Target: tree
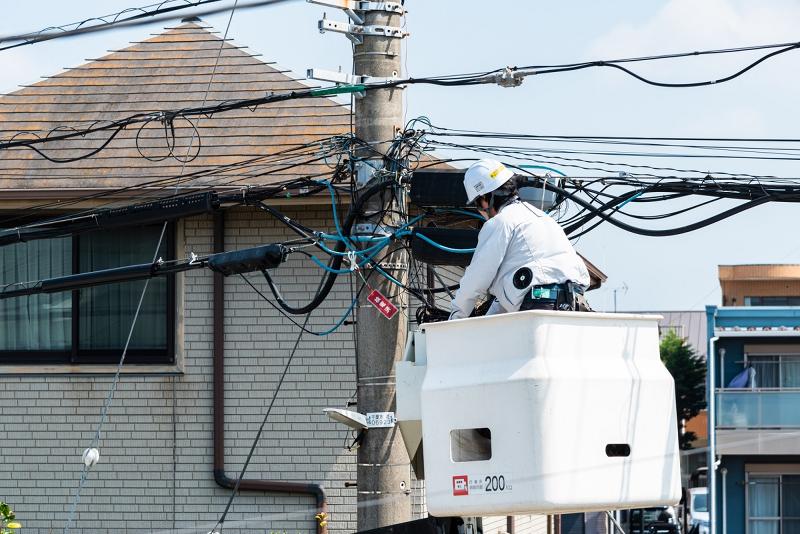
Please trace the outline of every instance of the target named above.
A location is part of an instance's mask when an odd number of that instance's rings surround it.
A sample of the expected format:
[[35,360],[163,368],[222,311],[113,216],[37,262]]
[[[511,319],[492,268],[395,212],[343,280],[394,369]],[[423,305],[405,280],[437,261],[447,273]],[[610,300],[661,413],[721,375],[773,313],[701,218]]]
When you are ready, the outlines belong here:
[[21,524],[15,520],[15,514],[7,503],[0,501],[0,534],[13,534],[13,531],[21,528]]
[[685,421],[694,417],[706,407],[705,381],[706,373],[706,363],[684,339],[671,331],[663,337],[660,346],[660,357],[675,381],[676,405],[678,424],[680,449],[691,449],[691,442],[695,440],[697,436],[692,432],[681,433],[681,421]]

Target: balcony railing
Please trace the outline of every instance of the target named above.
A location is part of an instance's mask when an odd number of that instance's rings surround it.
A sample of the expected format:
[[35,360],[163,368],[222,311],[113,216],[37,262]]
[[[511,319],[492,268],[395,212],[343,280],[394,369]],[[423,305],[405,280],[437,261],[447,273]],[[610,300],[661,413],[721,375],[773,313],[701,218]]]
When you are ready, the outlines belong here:
[[800,389],[718,389],[715,396],[716,408],[716,427],[738,429],[746,428],[759,429],[800,428]]

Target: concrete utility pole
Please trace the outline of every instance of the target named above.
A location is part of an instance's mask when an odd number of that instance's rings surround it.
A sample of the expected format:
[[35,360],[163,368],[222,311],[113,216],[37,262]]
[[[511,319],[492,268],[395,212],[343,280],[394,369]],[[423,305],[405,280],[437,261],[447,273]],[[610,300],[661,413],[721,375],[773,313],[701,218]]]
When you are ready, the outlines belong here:
[[[409,459],[397,426],[390,428],[375,428],[368,430],[358,452],[357,482],[358,496],[357,529],[364,530],[411,520],[410,470]],[[402,311],[389,321],[365,300],[369,289],[362,292],[357,313],[357,370],[358,374],[357,395],[358,410],[362,413],[395,412],[395,394],[394,363],[402,357],[407,335],[407,322],[403,313],[408,309],[408,298],[403,292],[393,302]],[[385,153],[395,135],[402,127],[403,113],[402,88],[368,90],[364,97],[355,100],[355,136],[371,144],[381,153]],[[402,38],[364,34],[362,43],[354,46],[355,75],[390,78],[401,74]],[[402,15],[395,12],[375,10],[362,12],[365,26],[401,27]],[[388,265],[390,273],[405,283],[407,279],[408,254],[401,248],[381,263]],[[396,287],[384,277],[373,275],[369,284],[384,295],[397,293]],[[366,203],[366,213],[379,212],[386,208],[380,197],[376,196]],[[393,226],[400,220],[396,215],[391,215]],[[384,195],[386,202],[393,202],[390,195]],[[375,157],[363,151],[362,156]]]
[[[395,362],[402,357],[407,337],[408,297],[387,279],[377,273],[369,278],[369,286],[361,292],[357,310],[357,409],[362,414],[395,412]],[[312,3],[343,10],[351,20],[347,23],[324,18],[319,23],[319,30],[345,34],[354,44],[354,75],[309,68],[308,77],[318,80],[346,84],[375,84],[401,77],[402,40],[407,34],[401,27],[404,14],[403,5],[398,1],[327,0],[306,0]],[[361,442],[357,457],[357,526],[360,531],[411,521],[410,462],[397,426],[368,428]],[[385,169],[383,159],[397,133],[403,126],[403,88],[368,89],[355,101],[354,134],[370,146],[357,148],[357,185],[362,192],[383,180],[395,180],[394,169]],[[364,212],[368,216],[357,222],[355,232],[366,234],[381,233],[386,229],[378,226],[400,226],[405,200],[401,190],[394,196],[389,188],[365,201]],[[396,248],[385,258],[388,248],[374,256],[381,261],[381,268],[405,284],[408,278],[408,255],[403,248]],[[385,297],[398,294],[390,299],[400,311],[388,320],[366,299],[374,288]]]

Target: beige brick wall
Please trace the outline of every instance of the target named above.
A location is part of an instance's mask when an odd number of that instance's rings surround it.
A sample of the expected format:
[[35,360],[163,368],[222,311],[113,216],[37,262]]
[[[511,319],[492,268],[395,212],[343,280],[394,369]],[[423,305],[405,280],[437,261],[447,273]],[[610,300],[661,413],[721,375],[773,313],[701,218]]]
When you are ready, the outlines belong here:
[[[81,499],[74,533],[115,532],[153,532],[186,529],[180,532],[208,532],[222,511],[230,491],[216,486],[212,472],[212,275],[206,271],[194,271],[184,274],[184,331],[185,365],[183,374],[123,376],[103,434],[100,463],[93,469]],[[111,376],[67,375],[0,376],[0,405],[3,431],[0,496],[14,507],[28,534],[61,531],[81,469],[80,454],[91,440]],[[304,335],[246,477],[318,482],[326,486],[331,514],[331,531],[355,531],[355,488],[344,488],[344,481],[354,480],[355,454],[342,449],[348,432],[322,415],[323,407],[344,406],[356,387],[351,325],[324,339]],[[226,468],[229,476],[237,476],[298,332],[237,277],[225,280],[226,420]],[[313,498],[244,492],[237,497],[224,532],[314,532]],[[261,212],[239,209],[228,212],[226,223],[226,250],[232,250],[296,237]],[[287,301],[308,302],[322,273],[308,261],[297,256],[274,273]],[[351,301],[348,277],[341,277],[330,297],[309,321],[309,329],[322,330],[334,323]],[[211,253],[212,224],[210,216],[185,220],[185,252]],[[311,227],[329,227],[329,213],[322,208],[288,213]],[[255,284],[268,291],[260,276],[251,275]]]

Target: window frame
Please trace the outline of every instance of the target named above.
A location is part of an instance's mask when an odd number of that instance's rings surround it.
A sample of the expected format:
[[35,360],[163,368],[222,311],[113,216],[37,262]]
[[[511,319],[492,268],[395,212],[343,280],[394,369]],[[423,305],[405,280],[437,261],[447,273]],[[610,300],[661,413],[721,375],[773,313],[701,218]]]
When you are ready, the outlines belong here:
[[[41,366],[48,365],[63,366],[105,366],[119,363],[123,347],[108,349],[80,349],[80,289],[71,290],[71,341],[69,350],[0,350],[0,366],[18,366],[22,365]],[[126,355],[126,364],[139,365],[166,365],[171,366],[176,364],[177,287],[177,275],[171,272],[166,277],[166,349],[139,349],[129,348]],[[166,255],[168,259],[174,258],[176,251],[176,222],[167,222],[167,227],[164,237],[166,241]],[[80,244],[81,234],[72,234],[71,239],[71,269],[73,274],[80,272]]]
[[773,295],[769,296],[744,296],[744,306],[761,307],[793,307],[800,306],[800,296],[790,295]]
[[[777,522],[779,534],[783,531],[784,520],[796,520],[800,518],[793,516],[786,516],[784,513],[784,477],[789,476],[796,476],[800,475],[800,464],[745,464],[745,532],[749,534],[752,532],[751,525],[751,521],[772,521]],[[751,478],[772,478],[777,479],[778,489],[778,515],[773,517],[751,517],[750,504]]]
[[[777,365],[777,372],[778,386],[765,386],[767,387],[758,386],[757,389],[762,390],[772,390],[776,391],[793,390],[800,388],[800,385],[796,386],[784,386],[785,363],[800,361],[800,353],[796,352],[784,352],[776,351],[771,353],[749,353],[745,352],[744,359],[744,366],[746,367],[755,363],[767,364],[769,363]],[[776,361],[767,361],[768,358],[772,358]],[[758,383],[758,375],[756,375],[756,383]]]

